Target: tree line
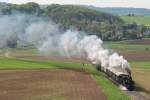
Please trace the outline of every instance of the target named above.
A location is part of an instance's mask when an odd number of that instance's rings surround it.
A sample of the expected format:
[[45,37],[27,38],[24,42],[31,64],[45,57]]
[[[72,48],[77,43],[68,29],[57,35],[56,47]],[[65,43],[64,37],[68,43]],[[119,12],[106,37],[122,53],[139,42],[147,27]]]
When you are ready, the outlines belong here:
[[21,4],[22,5],[4,3],[0,3],[0,14],[5,15],[7,15],[15,13],[21,13],[30,14],[38,16],[48,17],[52,19],[55,22],[61,24],[61,28],[65,31],[66,29],[75,28],[80,31],[85,31],[87,34],[92,35],[96,35],[104,40],[108,41],[111,40],[118,40],[137,39],[141,39],[145,37],[150,37],[150,30],[149,28],[144,26],[145,25],[139,25],[135,23],[131,23],[127,24],[118,16],[113,15],[108,13],[96,11],[96,10],[88,8],[84,6],[66,5],[61,5],[55,4],[43,6],[33,2],[29,2],[31,3]]

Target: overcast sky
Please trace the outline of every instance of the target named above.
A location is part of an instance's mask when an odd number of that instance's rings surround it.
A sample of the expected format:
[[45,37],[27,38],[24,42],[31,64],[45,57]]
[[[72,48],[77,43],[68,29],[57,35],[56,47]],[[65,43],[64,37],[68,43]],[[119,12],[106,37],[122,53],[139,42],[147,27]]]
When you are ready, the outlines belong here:
[[80,4],[87,5],[91,5],[99,7],[127,7],[142,8],[149,8],[150,10],[150,0],[0,0],[0,2],[4,2],[15,3],[19,4],[29,2],[35,2],[41,4],[50,4],[54,3],[63,4]]

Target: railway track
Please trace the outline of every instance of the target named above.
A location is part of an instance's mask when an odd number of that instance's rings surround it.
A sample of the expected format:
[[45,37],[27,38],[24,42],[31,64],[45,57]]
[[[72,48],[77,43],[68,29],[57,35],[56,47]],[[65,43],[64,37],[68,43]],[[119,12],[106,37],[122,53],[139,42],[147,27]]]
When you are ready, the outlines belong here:
[[141,94],[140,91],[123,91],[126,93],[131,97],[131,100],[150,100],[150,97],[146,97]]

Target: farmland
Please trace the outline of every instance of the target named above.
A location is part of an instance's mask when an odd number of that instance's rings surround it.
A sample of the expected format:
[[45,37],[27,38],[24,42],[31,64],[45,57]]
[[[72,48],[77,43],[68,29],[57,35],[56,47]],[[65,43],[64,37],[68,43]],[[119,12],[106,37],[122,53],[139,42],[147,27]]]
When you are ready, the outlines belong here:
[[138,24],[142,24],[147,26],[150,27],[150,17],[148,16],[121,16],[121,17],[125,22],[130,23],[136,22]]
[[[104,100],[106,99],[105,95],[100,91],[100,87],[97,85],[96,84],[87,73],[78,71],[68,70],[15,70],[11,71],[5,70],[4,72],[0,71],[0,80],[5,80],[5,82],[1,83],[0,86],[1,90],[0,91],[0,99],[2,100],[6,100],[10,99],[17,100],[21,99],[22,100],[50,100],[81,100],[83,99],[88,100],[95,99],[93,100],[98,100],[102,98]],[[8,87],[9,83],[11,83],[11,87]],[[20,90],[16,88],[21,88]],[[6,76],[8,77],[3,77]],[[84,84],[87,83],[89,84]]]
[[[94,66],[87,61],[83,59],[75,57],[76,58],[69,58],[58,56],[44,56],[40,54],[37,50],[32,48],[28,48],[20,49],[15,48],[13,49],[1,49],[0,56],[0,73],[2,77],[0,77],[3,81],[0,87],[6,87],[2,90],[8,89],[9,80],[13,80],[13,86],[19,89],[22,88],[22,92],[19,92],[19,98],[29,99],[35,100],[40,99],[48,100],[46,99],[59,100],[67,100],[71,97],[80,97],[75,99],[83,98],[87,100],[90,100],[90,98],[95,98],[94,100],[102,97],[102,98],[110,100],[121,100],[119,99],[127,100],[131,100],[128,96],[120,90],[118,86],[114,85],[112,82],[105,78],[105,76],[100,72],[96,70]],[[111,48],[123,55],[129,60],[132,68],[132,76],[137,86],[138,91],[145,96],[149,95],[150,88],[149,87],[150,64],[149,61],[150,60],[149,56],[150,50],[144,48],[150,48],[149,44],[138,44],[130,43],[130,41],[123,41],[119,42],[105,42],[104,45],[106,47]],[[8,94],[14,92],[18,92],[18,89],[10,89],[13,91],[8,91],[7,95],[9,99],[17,96],[14,94]],[[37,85],[42,90],[47,93],[44,95],[39,92],[34,91],[40,89],[36,87]],[[5,91],[0,91],[0,97],[6,96]],[[33,95],[36,98],[25,98],[30,95]],[[54,85],[54,83],[61,83],[55,85],[56,88],[49,87]],[[24,83],[28,83],[25,85],[19,85],[20,82]],[[51,77],[55,77],[52,79],[59,79],[53,82]],[[88,80],[87,85],[84,86],[85,83],[83,82]],[[25,91],[31,91],[33,92],[29,94]],[[68,90],[69,92],[74,91],[72,94],[68,94]],[[143,54],[145,59],[140,58]],[[30,89],[28,88],[24,90],[25,87],[30,87]],[[32,85],[29,80],[33,81]],[[52,89],[54,92],[54,94],[51,93]],[[89,90],[94,87],[96,89]],[[38,95],[39,93],[41,94],[40,98]],[[96,94],[99,93],[101,97]],[[7,76],[8,79],[4,80]],[[86,62],[88,64],[82,64]],[[65,84],[71,84],[66,86]],[[77,83],[79,85],[74,85]],[[86,92],[90,90],[91,92]]]
[[[113,42],[106,42],[104,43],[105,47],[112,49],[122,55],[129,61],[149,61],[150,59],[150,46],[147,42],[145,43],[140,43],[139,44],[140,39],[139,41],[136,40],[134,41],[129,41]],[[147,41],[150,41],[148,38]],[[141,40],[143,41],[144,41],[146,40]],[[135,42],[139,42],[137,43],[134,42],[137,41]]]
[[[123,98],[125,98],[125,100],[129,100],[129,97],[124,93],[115,85],[107,79],[104,77],[103,73],[99,72],[95,69],[95,66],[91,65],[88,61],[78,58],[69,58],[58,56],[49,56],[51,57],[41,55],[37,50],[32,48],[23,49],[19,49],[13,48],[15,49],[10,49],[4,50],[6,49],[1,49],[0,56],[0,73],[5,74],[10,72],[10,76],[16,76],[17,74],[21,77],[18,73],[23,73],[26,75],[31,74],[33,75],[37,73],[42,77],[43,73],[47,74],[52,72],[58,69],[58,73],[60,73],[64,71],[66,75],[70,75],[69,73],[74,73],[76,76],[77,72],[80,76],[74,77],[77,79],[79,78],[77,77],[81,77],[86,73],[89,80],[90,78],[90,82],[94,82],[91,80],[94,79],[96,83],[92,83],[92,84],[96,84],[96,86],[91,88],[95,88],[97,86],[101,89],[99,90],[94,90],[99,92],[103,98],[107,97],[108,100],[119,100]],[[104,45],[106,47],[111,48],[115,51],[119,52],[119,54],[123,55],[130,62],[132,69],[132,76],[137,86],[137,87],[142,94],[143,95],[149,95],[150,88],[149,87],[149,82],[150,80],[148,76],[150,75],[150,65],[149,60],[150,50],[144,49],[146,48],[150,48],[149,44],[139,44],[129,43],[132,41],[122,41],[120,42],[105,42]],[[83,97],[81,96],[86,97],[85,93],[80,95],[75,92],[75,94],[66,94],[66,90],[57,95],[58,90],[55,95],[56,96],[52,95],[44,94],[47,96],[42,96],[47,100],[46,98],[62,100],[66,100],[68,99],[70,95],[78,95],[79,97]],[[85,91],[85,89],[79,90],[73,90],[70,87],[68,91]],[[28,78],[30,79],[28,80],[33,80],[32,76]],[[91,96],[94,96],[96,94],[91,94]],[[43,79],[41,82],[44,81],[48,81]],[[19,85],[17,85],[16,88],[21,88],[21,87],[17,87]],[[0,79],[5,79],[1,77],[0,77]],[[52,91],[47,89],[46,91]],[[88,95],[91,92],[87,92]],[[68,69],[68,74],[66,73]],[[67,77],[62,75],[61,75],[63,77]],[[88,64],[83,64],[83,63],[87,63]],[[142,56],[143,54],[143,58],[141,58]],[[54,75],[52,74],[52,76],[56,76]],[[27,90],[25,91],[29,91],[31,90]],[[34,95],[35,97],[38,95]],[[7,83],[10,81],[8,80],[9,81],[5,83]],[[19,77],[18,80],[20,80]],[[81,84],[83,84],[82,81]],[[11,77],[14,78],[16,77]],[[36,86],[36,81],[35,84]],[[64,83],[67,84],[69,83]],[[116,94],[111,94],[114,93]],[[39,98],[40,99],[43,97]],[[95,97],[98,98],[100,97]],[[31,98],[34,99],[36,98]]]
[[[105,78],[102,73],[98,72],[91,64],[88,64],[84,65],[80,63],[67,62],[59,61],[42,61],[24,60],[16,58],[7,58],[1,57],[0,60],[0,73],[3,79],[6,77],[16,76],[18,74],[20,77],[19,73],[23,73],[26,75],[30,73],[32,75],[37,75],[36,73],[41,74],[39,73],[44,73],[44,71],[46,71],[45,74],[51,70],[51,71],[55,71],[57,69],[61,69],[60,72],[56,72],[56,75],[61,73],[63,72],[65,68],[65,73],[72,81],[75,79],[69,75],[72,75],[73,73],[76,75],[78,73],[82,75],[78,77],[76,77],[75,76],[76,82],[77,82],[82,79],[78,78],[80,77],[85,77],[81,74],[87,73],[86,76],[87,78],[92,77],[88,80],[91,80],[92,82],[91,78],[95,80],[94,82],[96,81],[96,83],[93,83],[91,84],[96,84],[100,87],[102,91],[101,91],[98,89],[92,91],[89,89],[85,90],[85,88],[81,88],[81,90],[77,88],[75,88],[75,90],[70,89],[71,86],[59,88],[62,90],[68,88],[67,90],[70,91],[74,91],[70,96],[74,95],[74,96],[79,97],[86,97],[90,93],[91,93],[89,98],[93,97],[96,99],[93,100],[97,100],[94,96],[97,96],[95,97],[100,98],[95,94],[91,94],[93,93],[97,93],[93,91],[97,91],[100,95],[102,93],[101,97],[106,98],[104,97],[106,96],[108,100],[117,100],[122,99],[129,100],[129,97],[122,92],[121,91],[118,87]],[[42,96],[45,98],[49,97],[49,99],[68,100],[68,94],[64,94],[68,91],[66,91],[58,93],[57,88],[56,91],[53,93],[56,95],[52,96],[45,94],[47,96]],[[19,78],[12,77],[7,79],[13,80],[17,79],[16,82],[20,83],[19,80],[22,81],[24,80]],[[77,95],[77,91],[91,91],[91,92],[86,93],[86,92],[83,94],[79,92],[78,96],[75,96]],[[23,99],[24,96],[24,98],[29,94],[24,95],[23,96],[21,92],[20,94]],[[29,80],[35,81],[32,79],[31,78],[30,80],[31,76],[30,77],[29,79],[28,78],[24,78],[26,79],[25,80]],[[89,86],[91,83],[89,83],[90,81],[85,83]],[[78,72],[71,72],[70,72],[70,70],[73,70]],[[22,87],[18,87],[19,83],[17,86],[15,85],[17,88],[24,88]],[[82,82],[81,82],[77,84],[81,84],[84,87]],[[10,93],[10,97],[14,97],[13,93],[12,96]],[[48,79],[52,80],[48,77],[47,76],[47,81]],[[31,84],[27,81],[25,81],[23,82],[28,82],[26,83]],[[55,79],[55,74],[53,75],[52,75]],[[31,98],[29,98],[33,100],[36,98]],[[33,91],[34,96],[36,97],[36,93],[35,95]],[[5,87],[10,88],[7,85]],[[37,87],[33,87],[35,90],[36,88]],[[5,81],[3,81],[7,83],[9,82]],[[5,95],[1,94],[0,95],[4,96]],[[38,99],[43,99],[42,97]],[[68,74],[67,71],[66,71],[68,68]],[[38,79],[40,82],[41,77],[40,79]],[[27,91],[31,91],[29,90],[24,90]],[[91,99],[86,99],[86,98],[84,99],[89,100]],[[56,79],[60,79],[58,78],[56,77]],[[56,81],[60,81],[62,80],[58,80]],[[70,83],[66,83],[64,84],[68,84]],[[72,83],[72,84],[73,85],[75,83]],[[5,85],[4,83],[2,86]],[[15,91],[17,92],[17,90],[14,90]],[[27,77],[29,77],[30,76],[26,76]],[[44,82],[46,81],[47,82],[45,79]],[[45,83],[44,83],[42,84],[47,84]],[[25,86],[28,87],[28,86],[29,85]],[[58,85],[57,85],[58,87],[60,86]],[[33,89],[32,88],[32,87],[29,88]],[[94,88],[92,87],[91,87],[89,88]],[[62,94],[62,95],[59,94],[63,93]],[[77,98],[76,98],[74,99],[79,99]],[[46,99],[45,99],[43,100],[48,100]],[[9,74],[8,76],[6,75]],[[5,90],[6,88],[4,88],[4,89]],[[13,92],[13,89],[11,89],[12,90]],[[9,95],[9,90],[8,93]],[[116,94],[111,94],[114,93]]]

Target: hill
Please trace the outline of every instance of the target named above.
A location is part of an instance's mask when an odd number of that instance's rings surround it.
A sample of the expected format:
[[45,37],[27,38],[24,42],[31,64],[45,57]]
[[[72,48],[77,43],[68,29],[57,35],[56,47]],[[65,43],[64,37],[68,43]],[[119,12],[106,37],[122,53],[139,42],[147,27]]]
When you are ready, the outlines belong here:
[[[76,27],[78,30],[85,31],[88,33],[93,34],[95,34],[101,37],[104,37],[103,34],[109,31],[111,32],[114,31],[118,31],[120,27],[123,23],[122,19],[116,16],[114,16],[111,14],[101,12],[97,12],[97,11],[91,9],[87,9],[87,8],[82,6],[66,5],[56,5],[58,4],[54,5],[46,6],[48,7],[44,9],[43,8],[44,12],[43,14],[47,16],[47,15],[51,17],[55,22],[63,24],[64,27],[67,28]],[[115,27],[116,30],[112,30],[112,27]]]
[[[102,12],[94,11],[96,10],[89,9],[83,6],[67,5],[62,5],[54,4],[46,6],[41,8],[40,5],[36,4],[37,3],[30,2],[30,3],[18,5],[14,4],[4,4],[3,2],[3,7],[0,8],[0,10],[1,14],[6,15],[17,13],[23,13],[30,14],[38,16],[47,17],[51,18],[54,22],[61,24],[63,30],[70,29],[76,29],[80,31],[84,31],[88,34],[94,34],[100,37],[105,40],[108,36],[109,34],[109,36],[111,40],[117,38],[117,34],[120,30],[123,23],[124,23],[122,19],[117,16],[114,16],[114,15]],[[107,34],[105,34],[106,32]]]
[[88,34],[96,35],[104,40],[114,40],[133,39],[141,38],[145,35],[141,35],[146,31],[147,33],[147,31],[144,26],[138,25],[136,23],[132,24],[132,23],[129,25],[124,22],[119,16],[116,16],[112,14],[103,12],[104,11],[96,11],[98,10],[88,8],[84,6],[66,5],[62,5],[56,4],[48,5],[44,6],[44,7],[38,4],[33,2],[29,2],[29,3],[18,5],[16,4],[0,3],[0,15],[5,15],[22,14],[33,15],[37,17],[45,17],[52,20],[60,25],[60,30],[61,28],[63,32],[64,31],[68,29],[75,29],[81,31],[83,31]]

